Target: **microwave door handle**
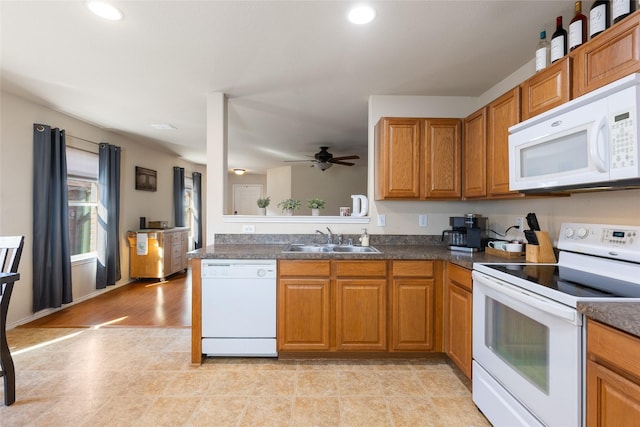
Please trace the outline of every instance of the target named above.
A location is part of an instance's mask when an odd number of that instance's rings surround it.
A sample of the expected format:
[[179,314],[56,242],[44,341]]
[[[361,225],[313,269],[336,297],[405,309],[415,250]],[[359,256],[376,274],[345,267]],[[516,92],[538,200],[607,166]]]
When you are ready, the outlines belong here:
[[608,172],[608,147],[609,143],[608,138],[608,130],[607,121],[608,119],[605,115],[600,122],[597,129],[596,136],[590,145],[590,156],[597,170],[602,173]]

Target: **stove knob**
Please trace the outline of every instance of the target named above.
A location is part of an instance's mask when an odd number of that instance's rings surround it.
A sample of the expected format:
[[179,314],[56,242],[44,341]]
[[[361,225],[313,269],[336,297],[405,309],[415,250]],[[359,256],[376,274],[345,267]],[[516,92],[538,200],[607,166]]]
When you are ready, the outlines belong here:
[[582,239],[586,238],[588,234],[588,230],[586,228],[582,227],[580,227],[577,232],[578,237]]
[[565,231],[565,236],[568,238],[570,238],[574,236],[574,232],[573,228],[567,228]]

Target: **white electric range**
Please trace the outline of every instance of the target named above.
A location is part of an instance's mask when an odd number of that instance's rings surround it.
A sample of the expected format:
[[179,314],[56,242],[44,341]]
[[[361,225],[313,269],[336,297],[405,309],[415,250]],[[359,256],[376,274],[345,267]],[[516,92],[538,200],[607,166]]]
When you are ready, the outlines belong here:
[[586,345],[583,316],[575,309],[579,301],[629,301],[640,302],[640,227],[597,224],[565,223],[561,228],[558,239],[559,259],[557,264],[503,263],[474,263],[473,282],[473,399],[478,407],[494,425],[557,426],[584,426],[584,380]]

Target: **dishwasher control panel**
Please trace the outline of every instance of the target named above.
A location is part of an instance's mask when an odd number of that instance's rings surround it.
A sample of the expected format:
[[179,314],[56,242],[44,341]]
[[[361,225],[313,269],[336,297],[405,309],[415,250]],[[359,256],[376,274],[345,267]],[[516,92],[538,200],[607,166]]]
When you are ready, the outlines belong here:
[[202,278],[248,278],[269,279],[276,278],[276,261],[239,260],[227,261],[215,260],[217,261],[202,261],[201,268]]

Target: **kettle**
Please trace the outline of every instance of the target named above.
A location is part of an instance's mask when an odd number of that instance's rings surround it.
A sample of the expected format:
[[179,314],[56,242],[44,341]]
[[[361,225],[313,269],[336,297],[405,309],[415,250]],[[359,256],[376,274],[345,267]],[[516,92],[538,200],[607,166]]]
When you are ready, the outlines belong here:
[[368,211],[368,200],[366,196],[362,195],[351,195],[352,200],[353,198],[353,203],[351,215],[353,217],[363,217],[367,215]]

